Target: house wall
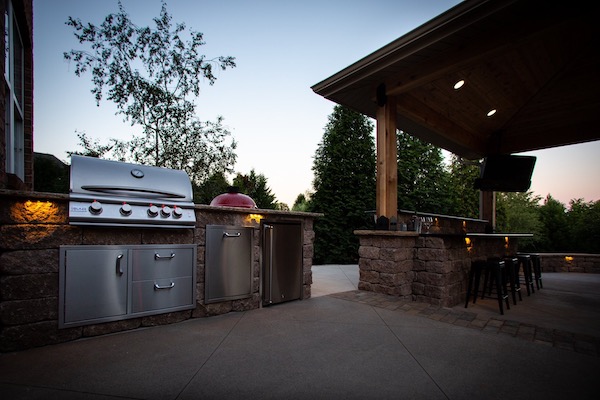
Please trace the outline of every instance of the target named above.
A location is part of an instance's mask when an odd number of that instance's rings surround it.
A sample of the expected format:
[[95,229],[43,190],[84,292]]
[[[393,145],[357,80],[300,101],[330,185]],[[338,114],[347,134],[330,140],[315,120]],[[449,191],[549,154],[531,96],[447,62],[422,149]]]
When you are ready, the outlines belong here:
[[[13,174],[7,174],[6,167],[6,157],[7,153],[5,136],[6,116],[6,89],[3,82],[0,86],[0,189],[10,189],[33,190],[33,75],[33,13],[32,0],[11,0],[20,26],[24,49],[24,78],[25,82],[24,105],[24,138],[25,178],[23,182]],[[6,50],[4,40],[0,40],[0,49],[4,55]],[[1,71],[5,71],[5,57],[0,57]],[[5,32],[5,19],[0,17],[0,25]]]

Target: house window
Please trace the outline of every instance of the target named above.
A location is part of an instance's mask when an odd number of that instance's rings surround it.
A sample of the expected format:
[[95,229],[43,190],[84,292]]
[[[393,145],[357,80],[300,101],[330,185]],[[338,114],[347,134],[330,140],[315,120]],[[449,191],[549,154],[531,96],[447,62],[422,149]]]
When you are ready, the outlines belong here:
[[5,113],[6,172],[14,174],[24,181],[25,180],[24,139],[23,113],[24,109],[24,46],[12,5],[12,1],[6,1],[4,17],[5,21],[5,91],[6,95],[5,102]]

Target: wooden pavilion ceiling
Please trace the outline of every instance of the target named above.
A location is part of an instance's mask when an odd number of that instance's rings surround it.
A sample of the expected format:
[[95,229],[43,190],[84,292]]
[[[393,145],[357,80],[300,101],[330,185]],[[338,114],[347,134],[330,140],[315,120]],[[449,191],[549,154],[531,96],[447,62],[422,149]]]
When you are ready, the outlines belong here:
[[[377,94],[396,97],[397,128],[466,158],[478,159],[491,154],[508,154],[596,140],[600,139],[600,27],[598,19],[600,7],[592,2],[560,2],[529,0],[466,0],[422,26],[312,87],[317,94],[374,118],[377,110]],[[462,88],[456,90],[452,87],[459,80],[466,81]],[[486,116],[491,109],[498,110],[492,117]]]

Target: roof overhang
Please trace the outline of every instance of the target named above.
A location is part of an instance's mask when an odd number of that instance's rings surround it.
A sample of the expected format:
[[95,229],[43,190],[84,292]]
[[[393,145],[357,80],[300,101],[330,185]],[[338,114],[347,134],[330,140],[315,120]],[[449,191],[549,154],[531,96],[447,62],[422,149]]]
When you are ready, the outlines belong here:
[[[591,141],[600,139],[600,25],[598,21],[599,5],[593,2],[575,2],[568,3],[533,0],[467,0],[312,87],[314,92],[334,102],[375,118],[378,97],[395,96],[397,128],[465,158],[478,159],[491,154],[509,154]],[[460,79],[466,82],[458,91],[453,87]],[[488,112],[494,108],[497,112],[489,118]]]

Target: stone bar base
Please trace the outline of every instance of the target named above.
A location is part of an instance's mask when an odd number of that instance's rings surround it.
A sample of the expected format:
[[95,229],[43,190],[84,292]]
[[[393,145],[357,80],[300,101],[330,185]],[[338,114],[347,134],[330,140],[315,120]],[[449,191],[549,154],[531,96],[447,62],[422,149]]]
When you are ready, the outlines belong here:
[[472,261],[489,257],[516,254],[517,248],[517,238],[499,235],[478,235],[471,237],[464,235],[446,235],[420,234],[410,231],[371,231],[363,230],[354,232],[359,238],[359,289],[397,296],[405,300],[421,302],[444,307],[452,307],[463,302],[466,294],[469,270]]

